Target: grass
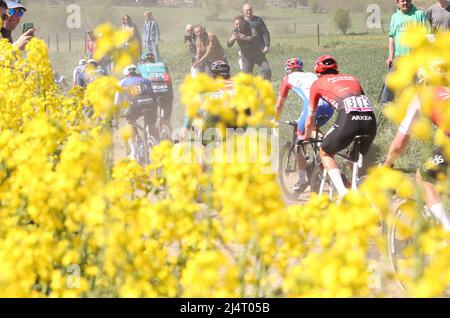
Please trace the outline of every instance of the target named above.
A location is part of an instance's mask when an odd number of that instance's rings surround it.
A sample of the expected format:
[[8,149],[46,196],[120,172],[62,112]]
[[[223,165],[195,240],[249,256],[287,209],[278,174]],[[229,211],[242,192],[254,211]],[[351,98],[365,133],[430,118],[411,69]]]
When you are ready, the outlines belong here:
[[[272,9],[255,13],[264,18],[271,32],[272,49],[268,57],[273,69],[273,84],[276,91],[284,74],[283,66],[286,59],[295,56],[301,56],[305,63],[305,71],[311,71],[313,62],[318,56],[325,53],[334,55],[339,63],[341,72],[357,76],[370,100],[375,104],[379,130],[371,156],[380,158],[385,156],[388,147],[398,128],[383,117],[381,106],[377,105],[377,100],[382,87],[385,73],[385,60],[387,56],[387,35],[378,30],[369,30],[365,25],[366,13],[352,14],[353,28],[349,30],[350,35],[344,36],[333,26],[330,14],[311,14],[309,10],[301,9]],[[49,34],[52,38],[50,53],[54,68],[70,79],[72,70],[84,53],[83,33],[98,23],[109,21],[118,26],[123,14],[130,14],[138,25],[142,26],[144,8],[140,7],[82,6],[82,29],[72,31],[72,51],[68,52],[67,35],[69,31],[65,25],[65,20],[68,15],[64,6],[46,6],[45,13],[32,4],[27,11],[31,13],[21,22],[34,22],[38,29],[38,35],[46,40]],[[161,56],[169,67],[176,91],[172,121],[174,126],[181,125],[184,112],[183,107],[179,103],[178,89],[184,78],[189,73],[190,57],[183,43],[184,27],[187,23],[198,23],[206,25],[208,29],[218,35],[230,61],[233,73],[238,72],[237,57],[237,47],[227,49],[225,45],[226,38],[232,26],[231,19],[239,12],[226,10],[219,21],[205,21],[205,11],[197,8],[166,8],[156,7],[151,9],[161,26],[162,40],[160,47]],[[302,106],[298,99],[291,92],[282,119],[297,119]],[[420,143],[413,143],[403,163],[407,164],[417,162],[421,156],[422,148]],[[61,37],[60,52],[56,51],[54,36],[57,31]],[[321,23],[321,31],[320,46],[317,42],[316,23]],[[386,14],[383,21],[389,21],[390,14]],[[296,22],[296,34],[292,31]],[[290,135],[284,131],[284,139]],[[256,67],[256,73],[260,70]]]

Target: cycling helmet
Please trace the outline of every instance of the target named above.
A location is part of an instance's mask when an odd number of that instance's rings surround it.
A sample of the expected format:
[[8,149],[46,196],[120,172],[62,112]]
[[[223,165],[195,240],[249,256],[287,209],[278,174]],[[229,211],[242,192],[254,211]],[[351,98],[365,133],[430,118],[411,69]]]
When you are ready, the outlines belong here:
[[299,57],[297,58],[292,58],[288,59],[285,63],[285,70],[286,74],[296,71],[302,71],[303,69],[303,62],[301,58]]
[[87,60],[85,59],[80,59],[79,64],[81,66],[86,65],[87,64]]
[[123,69],[123,74],[124,76],[128,76],[132,73],[136,73],[137,69],[136,65],[133,64],[128,66]]
[[317,73],[321,74],[328,70],[333,70],[337,71],[338,69],[338,65],[334,57],[330,55],[323,55],[316,60],[314,69],[315,73]]
[[219,75],[227,79],[231,77],[230,68],[229,64],[224,61],[220,60],[219,60],[212,63],[210,69],[211,69],[211,73],[215,76],[219,76]]
[[94,66],[98,66],[98,62],[97,61],[93,59],[89,59],[88,61],[87,59],[87,64],[94,65]]
[[156,59],[155,61],[155,55],[153,53],[149,52],[146,52],[141,55],[141,60],[144,61],[148,60],[152,63],[155,63]]

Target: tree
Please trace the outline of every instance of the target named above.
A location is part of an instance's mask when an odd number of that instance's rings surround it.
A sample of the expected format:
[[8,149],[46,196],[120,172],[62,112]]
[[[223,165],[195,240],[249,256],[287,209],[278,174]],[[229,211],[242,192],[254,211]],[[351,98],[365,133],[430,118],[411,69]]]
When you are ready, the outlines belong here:
[[337,26],[343,33],[345,35],[347,31],[351,26],[350,10],[340,9],[338,9],[338,10],[334,12],[333,17],[334,17],[334,21]]

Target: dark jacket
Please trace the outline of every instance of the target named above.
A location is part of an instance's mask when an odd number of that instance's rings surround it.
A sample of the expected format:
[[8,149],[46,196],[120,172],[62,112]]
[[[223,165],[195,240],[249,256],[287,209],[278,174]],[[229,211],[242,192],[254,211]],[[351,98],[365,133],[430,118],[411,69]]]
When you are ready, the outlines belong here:
[[270,48],[270,34],[264,22],[261,17],[255,16],[251,16],[253,17],[249,20],[248,21],[249,23],[251,28],[254,29],[257,34],[258,38],[258,42],[263,50],[264,47]]
[[[241,22],[241,26],[239,30],[234,29],[230,35],[230,39],[234,32],[238,34],[236,41],[240,48],[242,56],[248,59],[252,59],[261,55],[263,55],[262,51],[263,47],[262,48],[259,42],[259,36],[257,32],[256,28],[251,28],[250,24],[242,18]],[[231,47],[234,45],[235,41],[229,40],[227,42],[227,47]]]

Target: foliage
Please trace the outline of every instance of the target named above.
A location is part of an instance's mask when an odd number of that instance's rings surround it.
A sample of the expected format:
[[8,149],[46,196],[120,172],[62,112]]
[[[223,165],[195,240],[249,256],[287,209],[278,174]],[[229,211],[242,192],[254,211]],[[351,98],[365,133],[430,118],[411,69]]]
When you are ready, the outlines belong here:
[[335,11],[333,15],[334,21],[337,27],[341,30],[344,35],[348,32],[346,31],[351,27],[351,23],[350,12],[347,10],[341,9],[339,9]]
[[[114,93],[118,90],[116,78],[105,77],[90,84],[85,92],[75,89],[67,96],[61,95],[54,83],[46,46],[41,40],[32,39],[26,58],[5,40],[0,41],[1,66],[0,81],[0,297],[222,297],[361,297],[375,295],[368,283],[369,276],[367,255],[372,242],[380,240],[379,221],[388,220],[392,202],[389,191],[396,189],[398,198],[414,197],[414,185],[405,174],[385,168],[374,169],[360,193],[351,193],[340,201],[314,195],[305,205],[285,207],[275,175],[270,172],[271,141],[260,135],[234,135],[231,154],[226,142],[218,145],[212,153],[212,161],[189,159],[205,152],[189,143],[178,144],[164,143],[152,151],[152,164],[144,168],[129,160],[111,163],[112,132],[110,122],[119,113],[113,104]],[[223,82],[202,77],[186,80],[183,86],[183,100],[189,114],[195,114],[197,109],[217,110],[225,119],[218,127],[232,123],[266,126],[273,113],[274,90],[269,83],[258,77],[238,75],[235,79],[238,93],[217,102],[193,96],[222,87]],[[438,226],[419,230],[417,248],[432,256],[431,262],[408,279],[413,295],[423,297],[441,296],[450,284],[450,260],[449,235]],[[400,64],[390,81],[391,87],[404,90],[411,79],[410,65],[425,66],[438,55],[449,65],[448,33],[439,37],[433,45],[427,44],[420,31],[413,31],[406,42],[416,48],[416,53]],[[102,52],[115,52],[124,39],[121,32],[102,25],[108,40],[101,44]],[[437,143],[443,146],[448,156],[450,148],[448,137],[439,132],[448,126],[439,127]],[[84,118],[82,110],[88,103],[94,107],[94,118]],[[442,80],[431,76],[431,85],[449,85],[448,76]],[[448,180],[441,180],[438,185],[448,198]],[[242,108],[250,106],[253,111],[252,116],[243,116]],[[119,49],[116,62],[127,59],[124,52]],[[260,145],[265,151],[254,154],[253,145]],[[447,115],[449,104],[437,105]],[[238,112],[229,113],[227,105]]]

